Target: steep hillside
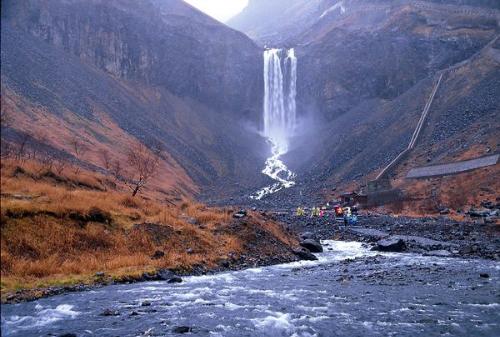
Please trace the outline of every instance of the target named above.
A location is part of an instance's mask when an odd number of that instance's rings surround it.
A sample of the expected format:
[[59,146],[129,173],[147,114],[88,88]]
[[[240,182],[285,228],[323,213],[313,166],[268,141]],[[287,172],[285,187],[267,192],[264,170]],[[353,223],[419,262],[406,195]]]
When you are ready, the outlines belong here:
[[[373,8],[381,6],[388,7],[419,3],[448,5],[462,7],[467,6],[486,9],[500,9],[500,4],[494,0],[428,0],[422,1],[392,0],[293,0],[286,1],[282,0],[267,1],[263,0],[250,0],[248,6],[240,14],[228,21],[228,25],[243,32],[263,45],[274,46],[285,46],[296,45],[298,41],[297,37],[315,26],[329,24],[336,19],[341,17],[347,13],[358,10],[360,6]],[[370,23],[369,18],[365,23]]]
[[[454,12],[446,5],[433,5],[429,7],[418,5],[393,6],[389,8],[360,7],[358,11],[346,13],[344,19],[337,19],[330,27],[322,26],[321,34],[306,33],[303,37],[309,41],[307,45],[299,48],[302,62],[299,68],[299,94],[304,107],[313,107],[315,118],[331,121],[325,136],[326,140],[317,145],[327,157],[316,162],[321,163],[335,163],[331,170],[337,182],[364,177],[386,164],[407,145],[431,91],[438,72],[472,57],[497,36],[499,32],[497,18],[498,12],[481,10],[469,12],[458,6]],[[471,127],[480,117],[490,118],[498,113],[498,84],[498,64],[493,56],[490,61],[482,65],[489,70],[481,72],[472,67],[463,69],[463,76],[471,79],[466,87],[463,81],[453,86],[449,86],[447,76],[437,96],[436,103],[432,106],[429,124],[442,120],[451,120],[440,131],[440,142],[449,141],[451,135]],[[467,101],[472,116],[467,119],[464,109],[456,109],[456,105]],[[457,115],[451,118],[445,112],[455,110]],[[492,129],[486,128],[484,136],[491,137]],[[496,44],[487,49],[495,56]],[[453,126],[453,118],[461,123],[460,128]],[[305,36],[316,37],[313,41]],[[436,161],[439,156],[430,156]]]
[[[177,194],[194,194],[200,189],[219,182],[220,177],[229,186],[234,183],[249,184],[259,179],[258,165],[265,160],[266,148],[264,142],[251,130],[260,117],[261,85],[261,49],[242,34],[224,26],[179,0],[157,1],[34,1],[2,1],[2,109],[8,113],[13,121],[1,136],[14,143],[27,134],[33,136],[33,143],[46,143],[61,155],[96,169],[104,169],[98,151],[106,149],[116,158],[126,161],[125,152],[129,143],[162,143],[167,151],[164,160],[165,169],[160,171],[155,184],[165,192],[174,189]],[[70,150],[70,140],[76,137],[90,150],[77,159]]]
[[53,295],[62,292],[82,290],[91,285],[153,280],[170,280],[176,274],[190,274],[241,268],[248,266],[297,260],[292,250],[298,244],[295,238],[280,225],[268,217],[252,212],[242,219],[232,217],[233,209],[210,208],[185,200],[177,206],[143,198],[134,198],[117,187],[110,177],[87,170],[75,174],[70,166],[60,173],[49,169],[42,163],[30,160],[23,161],[3,159],[1,165],[1,211],[0,215],[1,231],[1,302],[24,300]]
[[[498,137],[500,95],[498,81],[498,44],[489,44],[500,34],[498,3],[486,1],[354,1],[303,1],[292,6],[277,8],[276,12],[288,14],[268,22],[252,22],[260,30],[257,34],[250,28],[244,31],[265,43],[296,48],[298,59],[298,112],[302,117],[299,134],[293,141],[292,151],[286,155],[285,161],[298,175],[298,187],[278,193],[267,201],[271,204],[293,202],[312,203],[311,196],[331,195],[334,187],[348,188],[363,185],[407,147],[439,73],[445,71],[445,76],[430,111],[425,133],[434,133],[419,140],[418,150],[426,161],[434,163],[463,155],[468,147],[477,146],[484,152],[489,145],[489,152],[496,152],[498,145],[490,140]],[[461,67],[459,71],[448,73],[446,69],[462,62],[475,65]],[[250,26],[250,17],[244,12],[232,22],[234,27],[244,18]],[[249,7],[256,11],[264,6],[255,0]],[[409,159],[406,165],[411,167],[422,162]],[[477,53],[485,57],[476,58]]]

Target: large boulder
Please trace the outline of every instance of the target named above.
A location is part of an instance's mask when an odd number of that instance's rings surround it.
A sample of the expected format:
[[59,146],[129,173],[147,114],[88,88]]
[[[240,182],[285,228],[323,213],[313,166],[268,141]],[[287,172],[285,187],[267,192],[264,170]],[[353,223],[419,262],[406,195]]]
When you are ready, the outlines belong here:
[[247,216],[247,211],[245,210],[239,210],[237,213],[233,214],[233,218],[235,218],[239,219],[243,218]]
[[308,260],[312,261],[317,260],[319,259],[306,248],[302,247],[299,248],[295,249],[294,248],[293,253],[296,255],[302,260]]
[[390,252],[401,252],[407,249],[405,242],[402,239],[398,238],[389,238],[385,239],[379,240],[373,250],[379,251]]
[[468,213],[470,217],[486,217],[490,215],[490,210],[486,208],[478,209],[471,208]]
[[314,238],[314,234],[311,232],[305,232],[300,234],[300,238],[303,240],[309,239],[313,239]]
[[309,250],[314,253],[316,253],[323,252],[323,248],[321,244],[318,242],[312,239],[307,239],[300,242],[300,244],[301,246],[308,249]]

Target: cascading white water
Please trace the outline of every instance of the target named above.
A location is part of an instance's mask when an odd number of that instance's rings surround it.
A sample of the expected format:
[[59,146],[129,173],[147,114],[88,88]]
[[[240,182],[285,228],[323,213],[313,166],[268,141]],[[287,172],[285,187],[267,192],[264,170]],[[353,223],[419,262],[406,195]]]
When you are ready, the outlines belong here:
[[297,70],[297,60],[294,49],[285,50],[281,49],[269,49],[264,52],[264,95],[263,118],[263,135],[267,138],[271,145],[272,155],[266,160],[265,167],[262,173],[277,181],[273,185],[265,187],[257,192],[252,198],[259,200],[269,194],[274,193],[284,188],[288,188],[294,185],[295,174],[289,170],[286,166],[279,158],[289,151],[289,139],[294,132],[297,125],[296,114],[296,92]]

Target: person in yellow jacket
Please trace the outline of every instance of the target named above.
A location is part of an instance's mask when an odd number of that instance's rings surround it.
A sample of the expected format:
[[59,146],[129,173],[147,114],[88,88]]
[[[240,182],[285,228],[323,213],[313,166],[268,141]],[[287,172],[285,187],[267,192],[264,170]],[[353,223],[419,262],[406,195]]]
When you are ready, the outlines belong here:
[[320,208],[318,207],[313,207],[312,209],[311,216],[314,217],[318,217],[320,214]]
[[298,208],[297,206],[296,215],[297,216],[304,216],[305,214],[305,212],[303,208],[299,206]]

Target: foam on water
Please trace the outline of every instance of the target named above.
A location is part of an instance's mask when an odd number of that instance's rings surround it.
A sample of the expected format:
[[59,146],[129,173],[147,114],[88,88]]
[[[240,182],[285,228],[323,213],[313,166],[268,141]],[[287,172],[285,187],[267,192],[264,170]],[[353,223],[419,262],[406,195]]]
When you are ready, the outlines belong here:
[[[337,264],[343,260],[366,256],[382,255],[375,265],[368,265],[371,271],[398,269],[401,262],[409,266],[422,266],[440,264],[457,264],[457,259],[390,253],[374,252],[360,242],[322,241],[324,252],[317,254],[318,261],[303,261],[212,275],[185,277],[183,283],[173,285],[160,281],[141,284],[106,287],[94,292],[90,299],[82,294],[74,294],[52,298],[66,304],[72,297],[81,313],[68,304],[45,305],[53,300],[48,299],[25,305],[26,310],[12,310],[2,317],[2,334],[19,336],[30,335],[37,331],[52,332],[63,327],[80,326],[80,331],[90,327],[94,335],[113,335],[134,336],[141,335],[155,324],[149,317],[168,317],[169,321],[207,329],[207,335],[218,336],[231,336],[235,335],[305,337],[324,335],[332,325],[346,328],[346,334],[352,329],[360,329],[370,335],[383,335],[387,332],[426,328],[428,324],[415,320],[409,316],[430,317],[446,308],[445,316],[440,315],[438,324],[445,329],[458,329],[450,324],[466,321],[479,325],[484,315],[491,317],[500,304],[491,302],[490,298],[462,298],[459,302],[450,297],[442,300],[446,304],[435,306],[433,300],[441,295],[435,292],[424,302],[406,293],[390,294],[391,286],[387,296],[393,301],[381,311],[379,305],[384,303],[386,294],[368,302],[361,292],[349,293],[350,282],[344,284],[335,280],[339,274]],[[141,327],[140,333],[132,335],[123,332],[123,326],[101,326],[101,321],[111,322],[113,318],[99,317],[103,308],[110,307],[120,312],[120,319],[135,309],[141,314],[154,308],[157,314],[133,318]],[[487,333],[497,328],[493,320],[481,326]],[[491,269],[484,269],[493,276],[487,281],[477,277],[477,282],[492,282],[498,278]],[[333,287],[328,287],[322,281],[333,275]],[[468,271],[478,261],[470,261],[471,266],[460,263],[461,268]],[[140,308],[141,302],[151,301],[151,308]],[[447,303],[453,303],[454,307],[448,307]],[[89,319],[89,325],[81,325]],[[329,263],[333,266],[325,268]]]
[[77,311],[73,310],[74,306],[67,304],[61,304],[54,308],[45,308],[38,304],[34,307],[36,311],[34,315],[18,316],[11,316],[5,319],[2,319],[2,325],[4,325],[6,330],[6,334],[14,333],[18,331],[26,330],[47,325],[52,324],[58,321],[76,318],[80,313]]
[[296,332],[296,327],[292,322],[290,314],[287,314],[279,312],[276,312],[264,318],[254,319],[253,321],[256,329],[262,331],[262,334],[266,336],[288,336]]

